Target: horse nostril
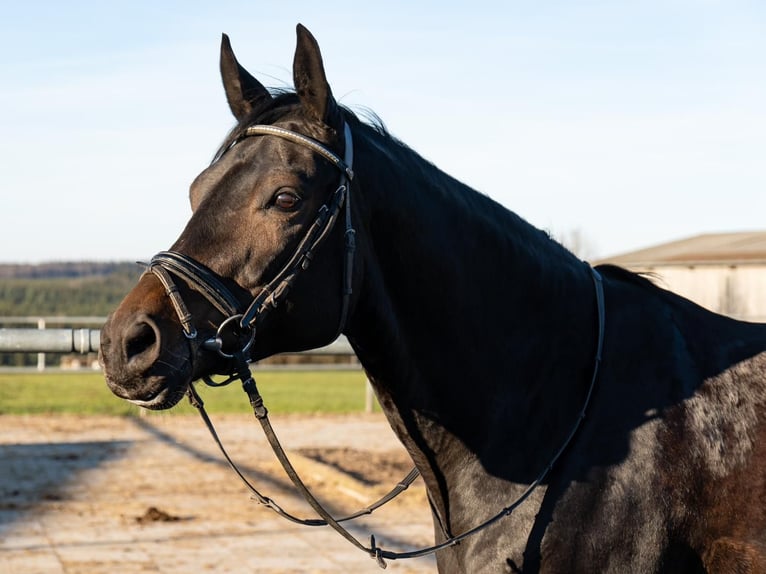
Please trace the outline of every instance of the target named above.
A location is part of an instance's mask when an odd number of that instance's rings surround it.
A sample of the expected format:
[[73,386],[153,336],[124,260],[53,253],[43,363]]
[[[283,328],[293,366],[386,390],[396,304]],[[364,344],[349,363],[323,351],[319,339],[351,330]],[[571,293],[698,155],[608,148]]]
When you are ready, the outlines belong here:
[[149,352],[154,350],[158,345],[158,337],[156,327],[146,319],[133,325],[125,338],[125,345],[126,357],[129,362],[133,362],[141,358],[149,359]]

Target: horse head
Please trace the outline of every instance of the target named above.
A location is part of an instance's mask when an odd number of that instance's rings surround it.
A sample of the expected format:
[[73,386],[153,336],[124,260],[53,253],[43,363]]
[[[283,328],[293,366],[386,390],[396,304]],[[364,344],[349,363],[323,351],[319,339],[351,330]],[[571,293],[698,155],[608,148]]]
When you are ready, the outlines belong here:
[[[317,42],[300,24],[293,66],[295,93],[272,94],[238,63],[227,37],[223,35],[220,65],[227,100],[237,123],[210,165],[193,182],[190,189],[191,218],[170,251],[156,256],[134,289],[125,298],[104,324],[100,355],[108,385],[115,394],[149,409],[171,408],[184,396],[193,380],[216,373],[231,373],[234,354],[256,360],[279,352],[304,350],[331,342],[339,333],[349,307],[350,256],[343,257],[344,244],[348,246],[351,216],[349,198],[351,135],[327,82]],[[346,232],[335,222],[346,214]]]

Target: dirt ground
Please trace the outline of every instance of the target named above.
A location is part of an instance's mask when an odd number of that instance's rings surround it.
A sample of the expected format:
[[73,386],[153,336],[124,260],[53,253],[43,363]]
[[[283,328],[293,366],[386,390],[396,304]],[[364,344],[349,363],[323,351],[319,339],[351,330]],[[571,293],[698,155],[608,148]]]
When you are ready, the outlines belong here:
[[[375,572],[380,570],[372,560],[327,527],[306,527],[289,523],[255,502],[222,458],[201,420],[194,416],[172,416],[154,413],[143,417],[63,416],[0,416],[0,574],[57,574],[239,572],[287,573]],[[408,458],[381,414],[341,416],[272,416],[273,425],[301,476],[335,515],[359,509],[380,497],[411,469]],[[218,432],[234,460],[259,490],[289,511],[303,517],[314,516],[306,504],[295,495],[252,416],[213,416]],[[407,492],[372,516],[358,520],[352,531],[365,545],[373,533],[379,545],[387,549],[404,550],[431,544],[433,529],[420,478]],[[390,572],[435,572],[433,559],[389,562]]]

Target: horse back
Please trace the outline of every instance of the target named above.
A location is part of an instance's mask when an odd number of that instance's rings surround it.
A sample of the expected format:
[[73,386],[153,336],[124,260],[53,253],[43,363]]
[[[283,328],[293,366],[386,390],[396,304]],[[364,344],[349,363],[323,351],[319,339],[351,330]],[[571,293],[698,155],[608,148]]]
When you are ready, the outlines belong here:
[[[604,450],[615,458],[601,485],[612,506],[622,493],[622,515],[629,524],[631,517],[647,526],[638,545],[646,555],[647,571],[699,572],[766,572],[766,325],[741,322],[715,314],[685,299],[651,285],[645,279],[617,277],[623,288],[616,288],[610,308],[613,326],[605,351],[605,375],[598,393],[613,406],[630,401],[629,407],[620,411],[621,423],[608,417],[602,431],[617,430],[618,448],[611,444]],[[630,535],[616,528],[613,536]],[[610,513],[601,507],[603,521]]]

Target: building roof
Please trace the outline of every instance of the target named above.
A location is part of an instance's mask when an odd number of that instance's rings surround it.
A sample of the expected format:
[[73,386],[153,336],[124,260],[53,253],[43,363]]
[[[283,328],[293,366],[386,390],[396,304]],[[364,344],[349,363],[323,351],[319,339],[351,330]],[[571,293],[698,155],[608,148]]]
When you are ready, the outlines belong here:
[[721,264],[726,265],[741,265],[766,264],[766,231],[755,232],[719,233],[703,234],[603,259],[597,263],[610,263],[631,268],[644,268],[661,266],[678,265],[688,266]]

